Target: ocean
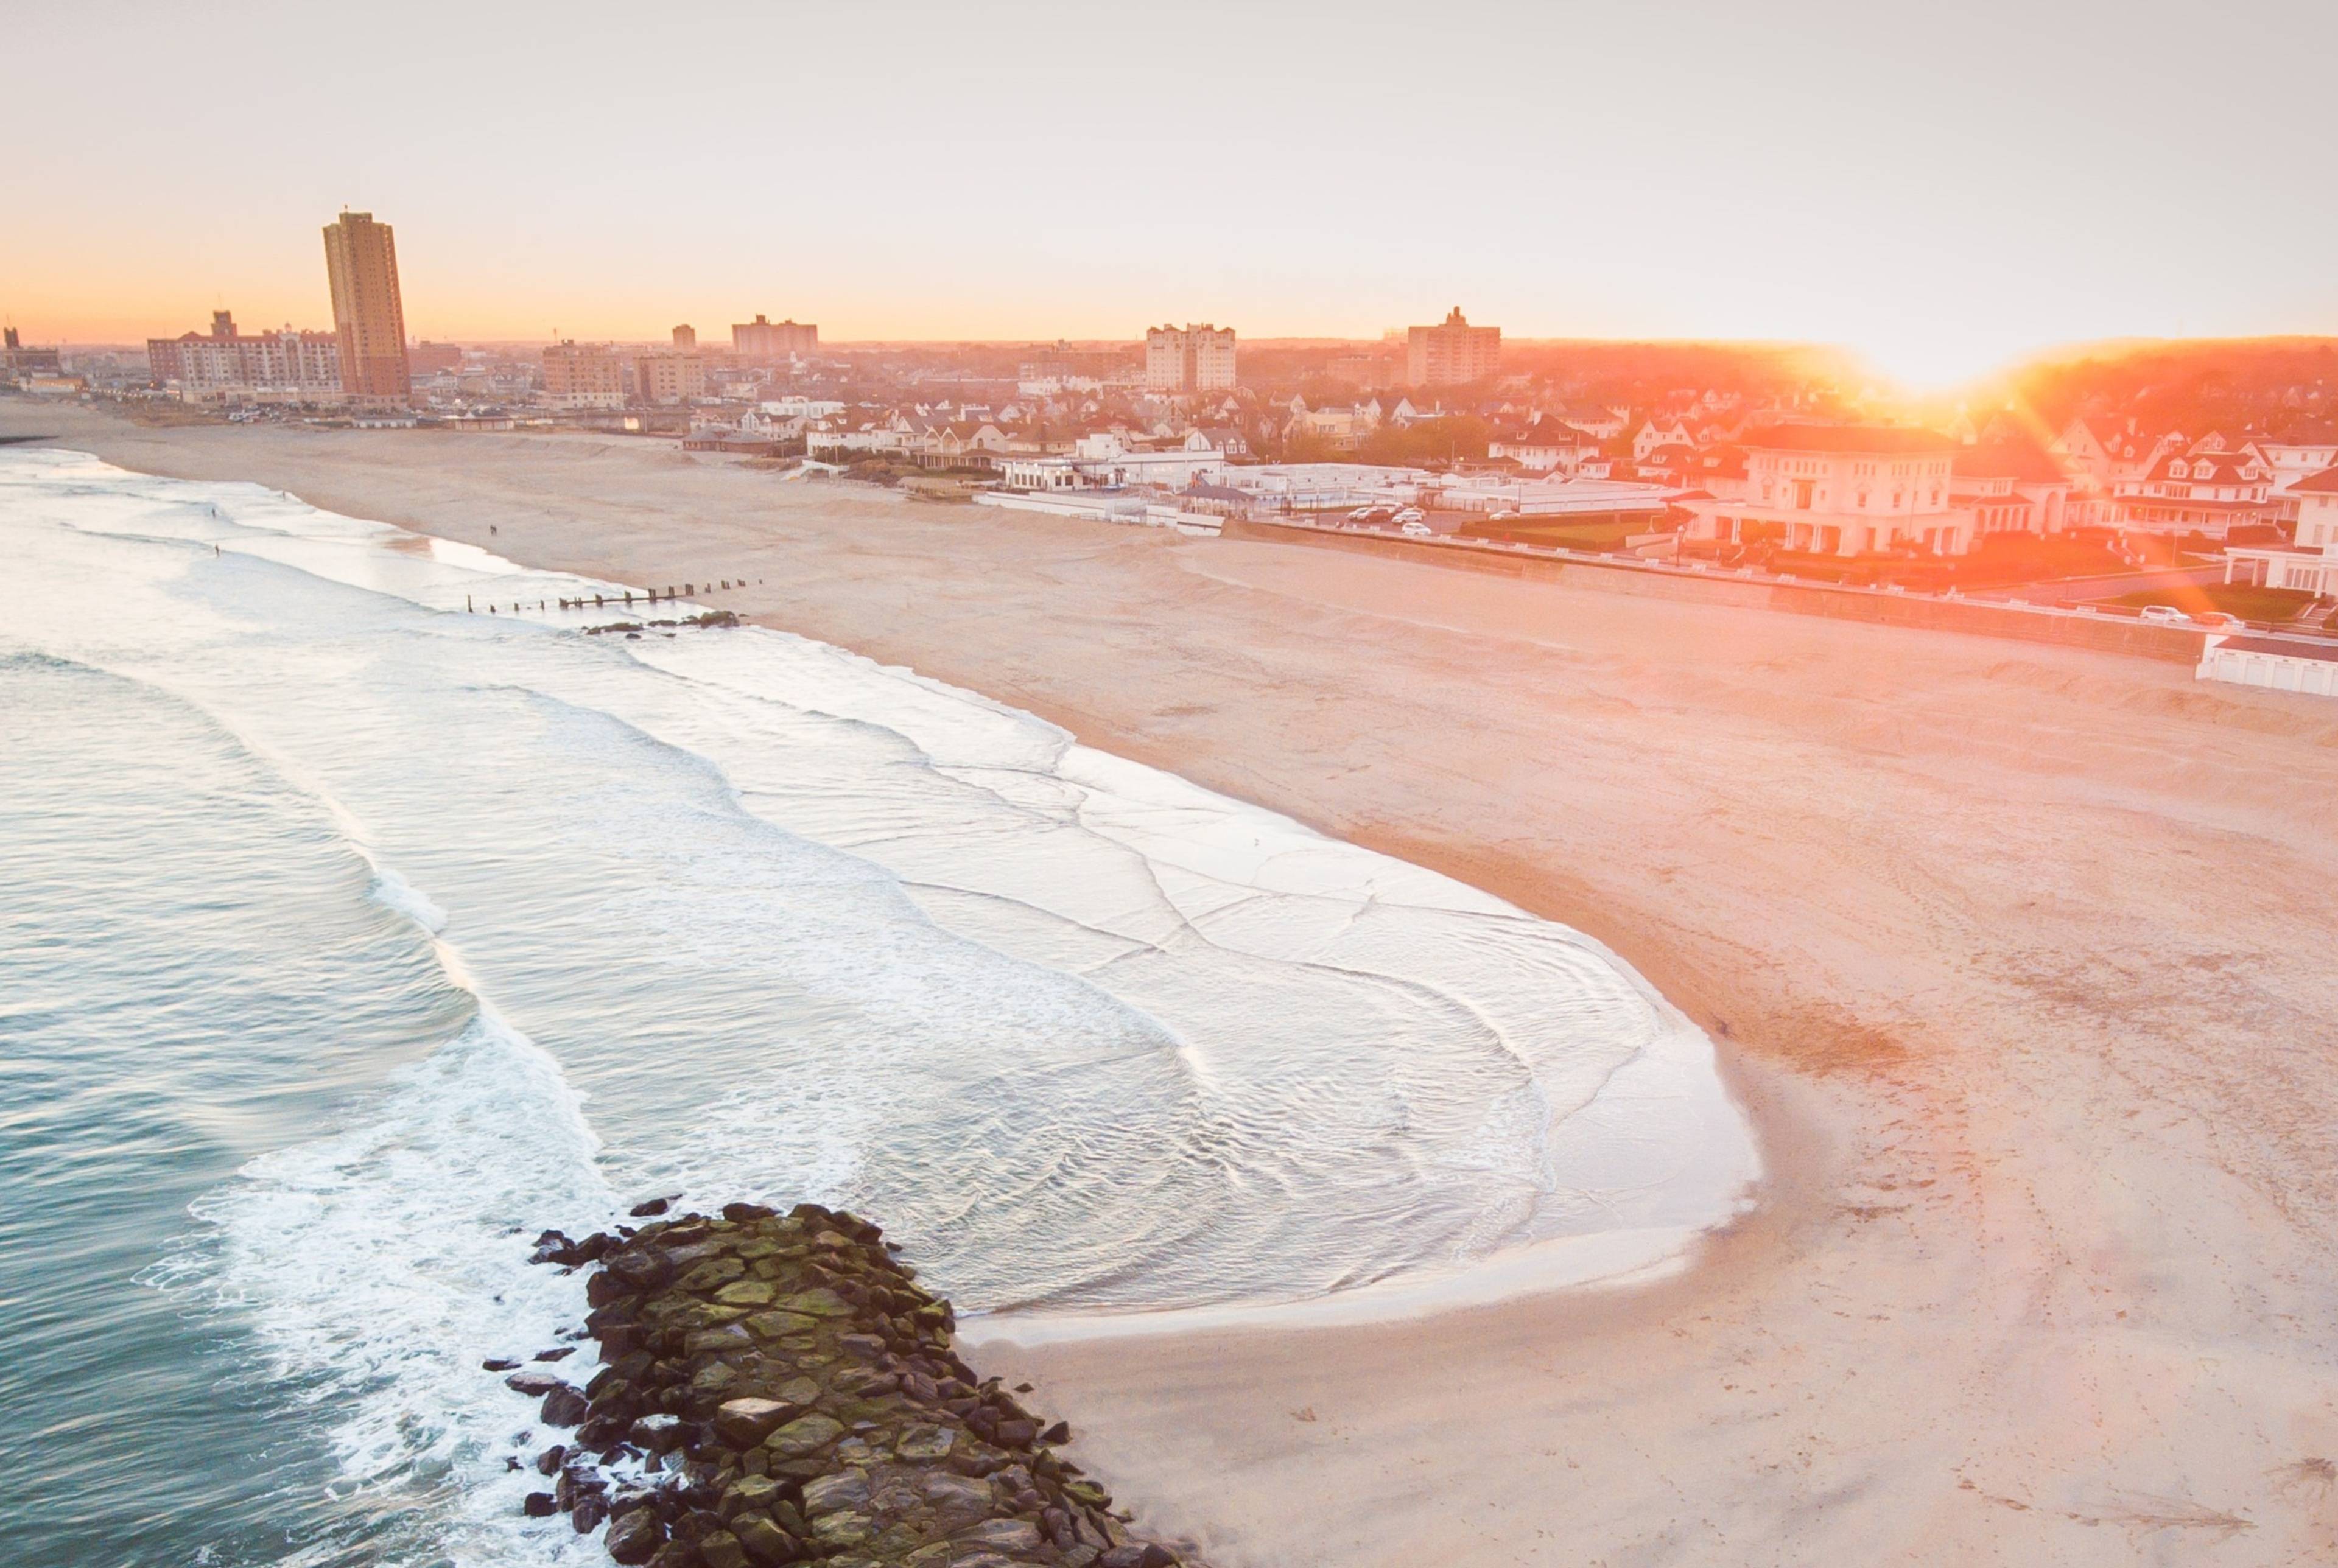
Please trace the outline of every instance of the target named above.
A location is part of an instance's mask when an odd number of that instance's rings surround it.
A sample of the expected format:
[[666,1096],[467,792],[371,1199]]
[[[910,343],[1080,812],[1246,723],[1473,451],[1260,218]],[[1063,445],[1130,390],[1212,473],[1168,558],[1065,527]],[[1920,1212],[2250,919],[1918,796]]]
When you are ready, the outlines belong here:
[[813,641],[754,627],[588,633],[626,612],[535,607],[615,591],[242,485],[160,480],[63,450],[0,449],[0,1295],[1,1553],[11,1563],[495,1564],[605,1562],[595,1541],[517,1512],[531,1405],[478,1367],[558,1344],[582,1323],[582,1279],[525,1262],[538,1230],[602,1228],[641,1200],[820,1201],[873,1217],[973,1328],[1121,1332],[1178,1312],[1303,1315],[1527,1260],[1558,1280],[1659,1264],[1742,1209],[1757,1161],[1702,1034],[1596,942],[1451,880],[1094,749],[1027,713]]

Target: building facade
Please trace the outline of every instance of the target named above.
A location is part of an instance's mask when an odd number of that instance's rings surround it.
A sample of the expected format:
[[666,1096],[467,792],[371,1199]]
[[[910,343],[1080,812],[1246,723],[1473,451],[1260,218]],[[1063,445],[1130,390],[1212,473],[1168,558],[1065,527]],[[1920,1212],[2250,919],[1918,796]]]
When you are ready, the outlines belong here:
[[543,350],[544,402],[556,409],[621,409],[625,406],[624,363],[607,345],[581,345],[567,340]]
[[2249,453],[2195,451],[2171,454],[2159,459],[2141,479],[2120,482],[2114,497],[2111,521],[2119,527],[2171,534],[2198,534],[2223,539],[2233,526],[2270,521],[2276,510],[2272,500],[2274,471]]
[[1873,554],[1962,554],[1970,548],[1975,535],[1973,513],[1954,504],[1950,491],[1956,441],[1928,430],[1894,426],[1786,426],[1750,432],[1739,441],[1747,464],[1743,499],[1687,501],[1693,518],[1687,537],[1721,545],[1764,545],[1796,552],[1846,556]]
[[22,343],[18,328],[10,326],[0,336],[0,374],[11,378],[25,377],[57,377],[63,374],[59,350],[55,348],[26,348]]
[[792,319],[772,324],[760,312],[751,323],[734,324],[732,328],[733,352],[742,358],[757,361],[771,361],[806,356],[818,352],[818,326],[796,323]]
[[344,212],[323,230],[343,389],[359,401],[404,403],[410,396],[410,378],[392,227],[376,222],[370,213]]
[[2290,488],[2298,510],[2294,535],[2291,543],[2256,546],[2229,545],[2225,552],[2225,582],[2239,582],[2327,596],[2338,596],[2338,466],[2298,480]]
[[147,340],[150,381],[154,387],[172,390],[185,402],[339,403],[347,397],[336,335],[290,328],[251,335],[241,334],[230,311],[215,311],[208,336],[190,331],[178,338]]
[[1408,332],[1408,386],[1420,387],[1470,385],[1489,379],[1498,371],[1501,338],[1499,328],[1470,326],[1457,306],[1440,325],[1410,328]]
[[634,399],[645,404],[672,405],[693,401],[704,396],[706,385],[703,361],[694,353],[643,354],[633,361],[633,388]]
[[687,353],[695,351],[697,345],[696,334],[693,326],[683,324],[672,328],[671,337],[672,346],[678,351]]
[[1233,388],[1236,384],[1236,334],[1233,329],[1190,323],[1182,329],[1169,325],[1147,330],[1145,341],[1145,385],[1148,390],[1186,393]]

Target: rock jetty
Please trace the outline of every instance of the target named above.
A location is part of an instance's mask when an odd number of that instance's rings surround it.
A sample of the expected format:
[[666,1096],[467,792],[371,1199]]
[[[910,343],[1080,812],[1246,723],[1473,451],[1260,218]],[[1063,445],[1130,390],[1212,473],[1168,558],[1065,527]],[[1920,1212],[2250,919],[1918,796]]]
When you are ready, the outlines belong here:
[[1069,1429],[1032,1413],[995,1379],[979,1378],[954,1351],[952,1308],[919,1287],[872,1223],[808,1203],[783,1216],[759,1204],[731,1203],[719,1215],[665,1217],[663,1200],[634,1210],[649,1223],[575,1240],[555,1231],[538,1237],[534,1262],[590,1269],[586,1331],[599,1342],[602,1367],[581,1388],[561,1377],[557,1358],[487,1363],[516,1391],[540,1401],[539,1424],[564,1436],[531,1460],[548,1485],[525,1500],[532,1517],[565,1512],[580,1534],[604,1526],[609,1556],[630,1568],[771,1568],[803,1563],[835,1568],[1171,1568],[1181,1553],[1132,1538],[1106,1493],[1056,1451]]

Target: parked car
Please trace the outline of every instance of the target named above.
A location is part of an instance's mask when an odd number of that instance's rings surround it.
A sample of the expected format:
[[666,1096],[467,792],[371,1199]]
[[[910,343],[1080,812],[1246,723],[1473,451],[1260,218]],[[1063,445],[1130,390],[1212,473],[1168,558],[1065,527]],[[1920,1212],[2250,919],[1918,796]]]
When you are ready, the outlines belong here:
[[2147,622],[2180,624],[2188,622],[2190,618],[2186,612],[2172,606],[2161,605],[2150,605],[2141,609],[2139,618]]
[[2241,619],[2227,612],[2210,611],[2196,614],[2191,618],[2196,623],[2221,632],[2236,632],[2245,629],[2245,622]]
[[1394,520],[1400,525],[1412,523],[1426,523],[1426,514],[1420,507],[1409,506],[1394,514]]
[[1397,514],[1394,508],[1379,505],[1370,505],[1355,509],[1349,514],[1347,519],[1350,523],[1365,526],[1381,526],[1395,519]]
[[1408,536],[1423,537],[1434,536],[1435,531],[1422,520],[1417,519],[1401,523],[1400,532]]

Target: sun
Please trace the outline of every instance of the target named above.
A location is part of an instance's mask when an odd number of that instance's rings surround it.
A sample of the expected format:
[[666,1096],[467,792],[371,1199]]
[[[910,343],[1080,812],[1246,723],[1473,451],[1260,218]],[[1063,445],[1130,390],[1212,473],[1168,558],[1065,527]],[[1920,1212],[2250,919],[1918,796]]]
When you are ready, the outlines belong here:
[[2019,346],[2003,338],[1946,322],[1911,322],[1853,345],[1853,351],[1867,366],[1909,394],[1933,395],[1960,389],[2003,368],[2018,354]]

